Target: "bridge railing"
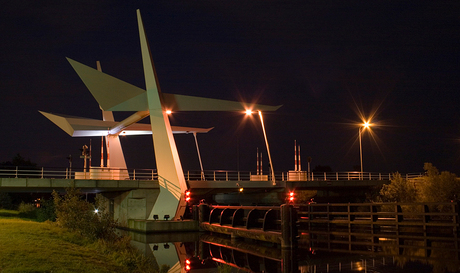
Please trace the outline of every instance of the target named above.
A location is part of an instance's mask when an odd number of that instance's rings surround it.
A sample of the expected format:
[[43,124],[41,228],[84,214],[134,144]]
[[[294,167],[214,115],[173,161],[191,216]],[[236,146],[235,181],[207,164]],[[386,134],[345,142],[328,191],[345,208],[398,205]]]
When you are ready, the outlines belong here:
[[[57,168],[43,168],[12,166],[0,167],[0,177],[19,178],[43,178],[66,179],[93,179],[116,180],[158,180],[158,174],[156,170],[152,169],[128,169],[92,167],[85,172],[83,169]],[[291,172],[279,172],[275,173],[275,177],[276,181],[335,181],[358,180],[391,180],[393,174],[389,173],[359,172]],[[197,181],[201,180],[214,181],[272,181],[271,174],[267,172],[258,175],[256,172],[244,171],[215,170],[195,171],[191,170],[184,173],[186,180]],[[401,176],[414,181],[424,176],[420,173],[410,173]]]
[[[275,173],[276,181],[328,181],[361,180],[391,180],[393,175],[392,173],[361,172],[352,171],[350,172],[282,172]],[[195,181],[199,180],[218,181],[271,181],[271,173],[256,174],[256,172],[244,171],[214,170],[206,170],[202,172],[198,170],[199,171],[185,171],[185,179]],[[402,176],[407,179],[415,179],[424,176],[420,173],[409,173]]]
[[15,166],[0,167],[0,178],[31,178],[64,179],[87,179],[110,180],[158,180],[158,175],[156,170],[152,169],[130,169],[108,168],[101,168],[95,167],[88,170],[79,169],[61,168],[36,168],[28,166],[27,167]]

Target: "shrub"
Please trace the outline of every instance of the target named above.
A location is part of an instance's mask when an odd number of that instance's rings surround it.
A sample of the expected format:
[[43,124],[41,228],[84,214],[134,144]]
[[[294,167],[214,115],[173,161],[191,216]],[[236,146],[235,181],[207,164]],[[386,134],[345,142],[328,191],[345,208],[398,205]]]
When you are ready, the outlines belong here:
[[53,192],[54,202],[56,217],[56,221],[59,226],[78,232],[89,239],[93,240],[100,239],[113,240],[116,236],[115,232],[116,222],[105,212],[105,208],[102,197],[96,197],[96,206],[99,212],[95,212],[95,207],[91,204],[81,199],[81,195],[79,190],[74,188],[68,188],[65,196],[61,197],[58,193]]
[[54,203],[57,225],[78,233],[84,238],[92,242],[94,247],[100,252],[111,256],[118,264],[128,268],[130,272],[154,272],[151,261],[142,255],[137,249],[130,245],[131,238],[126,236],[122,237],[118,236],[115,231],[116,223],[107,211],[105,199],[101,195],[97,195],[95,201],[94,205],[82,200],[81,195],[79,190],[74,188],[68,188],[65,196],[61,197],[57,192],[53,192]]
[[42,222],[49,220],[50,221],[54,221],[56,220],[56,216],[54,202],[52,199],[50,199],[41,202],[40,207],[36,210],[37,221]]
[[418,197],[417,191],[414,185],[402,177],[399,172],[393,174],[390,184],[386,185],[383,185],[382,189],[380,190],[380,194],[383,201],[390,202],[415,202]]
[[35,219],[36,217],[36,211],[37,209],[33,204],[21,202],[18,208],[19,214],[20,217],[27,218]]

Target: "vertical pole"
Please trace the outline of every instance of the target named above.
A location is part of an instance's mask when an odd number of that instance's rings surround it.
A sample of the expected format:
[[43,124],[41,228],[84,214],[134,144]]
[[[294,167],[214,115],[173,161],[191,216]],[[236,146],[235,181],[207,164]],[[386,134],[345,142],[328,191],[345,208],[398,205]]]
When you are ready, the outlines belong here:
[[300,173],[301,169],[301,161],[300,148],[300,144],[298,147],[298,170]]
[[362,136],[361,128],[358,129],[359,134],[358,137],[359,135],[359,139],[360,155],[360,159],[361,173],[360,180],[363,174],[363,167],[362,150],[362,145],[361,134]]
[[193,134],[195,141],[197,151],[200,165],[201,171],[201,180],[205,180],[202,178],[204,178],[204,174],[202,162],[199,148],[197,140],[196,132],[193,132]]
[[272,161],[267,138],[264,124],[263,119],[262,113],[260,110],[258,111],[260,119],[262,126],[264,137],[267,149],[267,151],[269,159],[270,166],[272,177],[273,185],[277,184],[276,183]]
[[295,141],[295,148],[294,146],[295,150],[295,161],[294,159],[295,166],[294,171],[298,171],[297,166],[298,166],[297,159],[297,148],[296,139]]
[[107,152],[107,168],[110,168],[110,155],[108,154],[110,154],[109,150],[110,152],[109,141],[110,143],[109,139],[109,135],[106,136]]
[[87,167],[87,156],[86,151],[85,149],[84,160],[84,179],[86,179]]
[[89,168],[91,168],[91,163],[92,165],[91,161],[92,162],[91,160],[92,156],[91,152],[92,144],[92,140],[90,137],[89,155]]
[[256,174],[259,175],[260,175],[259,170],[259,157],[258,146],[257,148],[257,170]]
[[262,153],[260,153],[260,156],[259,161],[260,159],[259,168],[260,168],[259,173],[261,175],[263,175],[263,168],[262,163],[263,165],[262,157]]
[[105,137],[101,136],[101,158],[100,167],[102,168],[104,167],[103,154],[104,150],[103,145],[104,147],[103,142],[103,138]]

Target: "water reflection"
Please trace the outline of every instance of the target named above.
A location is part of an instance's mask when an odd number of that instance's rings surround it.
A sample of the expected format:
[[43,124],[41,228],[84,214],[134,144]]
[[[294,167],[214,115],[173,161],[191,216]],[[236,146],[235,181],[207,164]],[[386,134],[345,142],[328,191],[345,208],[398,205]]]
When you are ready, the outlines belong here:
[[[459,272],[459,251],[457,237],[447,242],[445,237],[436,242],[432,237],[427,241],[419,238],[399,240],[379,240],[370,244],[364,243],[362,248],[356,248],[356,241],[352,241],[349,235],[350,242],[347,250],[340,238],[331,233],[324,234],[325,242],[319,245],[315,237],[304,235],[297,251],[283,250],[277,245],[227,237],[198,233],[179,233],[145,234],[131,233],[133,244],[147,256],[156,261],[158,268],[165,264],[170,268],[168,272],[274,272],[278,273],[335,272],[430,272],[438,273],[447,272]],[[190,270],[186,270],[186,266],[190,266]],[[335,250],[334,246],[341,245]],[[369,249],[368,245],[374,245]]]

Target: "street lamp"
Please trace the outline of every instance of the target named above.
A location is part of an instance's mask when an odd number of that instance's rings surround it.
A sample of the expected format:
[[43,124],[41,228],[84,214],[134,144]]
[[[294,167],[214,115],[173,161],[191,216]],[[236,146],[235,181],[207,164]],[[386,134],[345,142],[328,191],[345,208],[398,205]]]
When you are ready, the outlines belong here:
[[363,176],[363,167],[362,150],[362,132],[366,129],[370,127],[372,125],[368,122],[370,121],[365,121],[361,126],[358,130],[359,134],[358,133],[359,141],[360,153],[360,157],[361,175],[361,179]]
[[[271,171],[271,175],[273,184],[274,186],[276,184],[275,180],[276,182],[273,166],[271,156],[268,142],[265,129],[262,112],[259,110],[258,109],[258,113],[260,120],[263,132],[265,142],[267,150],[269,161]],[[253,113],[252,110],[248,109],[247,111],[246,109],[246,115],[250,115]]]

